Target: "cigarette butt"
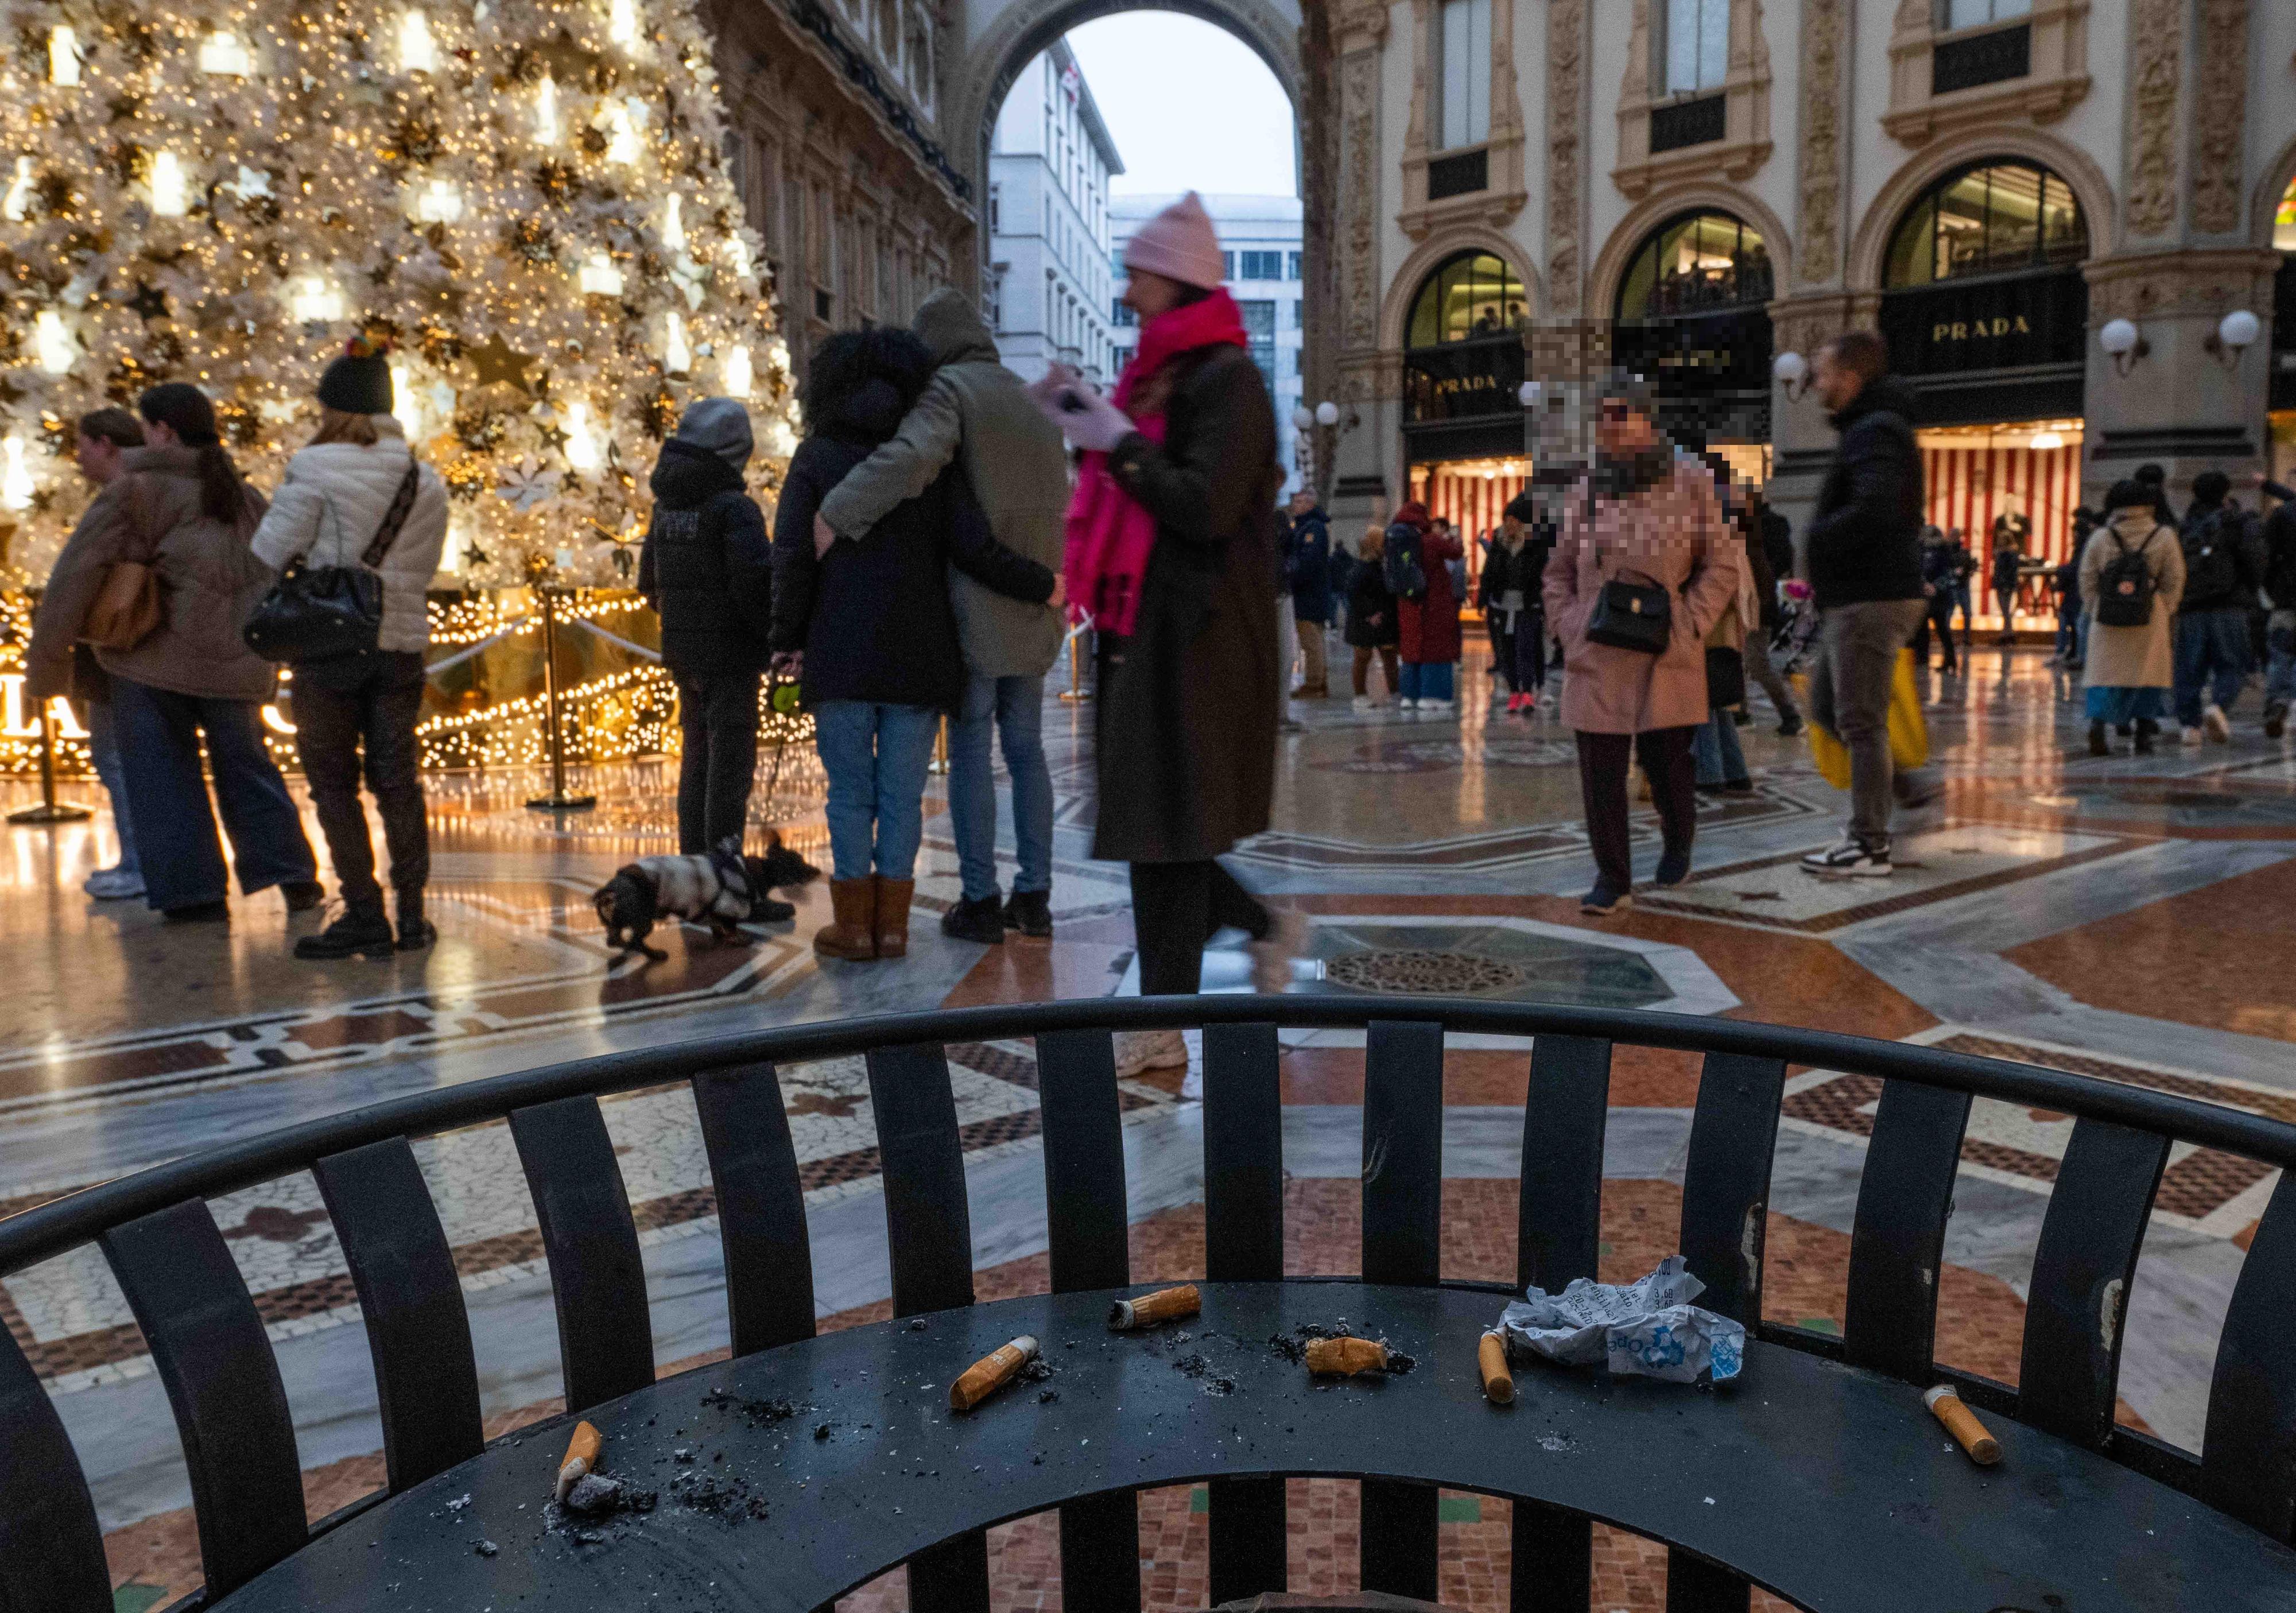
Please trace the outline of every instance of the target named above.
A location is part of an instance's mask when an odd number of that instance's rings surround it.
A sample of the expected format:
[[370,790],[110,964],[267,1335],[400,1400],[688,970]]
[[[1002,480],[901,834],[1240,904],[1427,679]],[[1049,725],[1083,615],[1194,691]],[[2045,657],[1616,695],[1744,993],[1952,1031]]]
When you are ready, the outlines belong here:
[[595,1427],[586,1421],[578,1421],[571,1437],[556,1479],[555,1498],[562,1503],[576,1483],[599,1467],[603,1438]]
[[1162,1322],[1195,1315],[1201,1312],[1201,1296],[1196,1285],[1189,1284],[1160,1290],[1134,1299],[1116,1301],[1111,1306],[1108,1325],[1111,1331],[1129,1331],[1148,1327]]
[[1923,1402],[1974,1462],[1985,1466],[1995,1465],[2003,1455],[1998,1443],[1949,1386],[1939,1385],[1924,1392]]
[[1332,1338],[1308,1340],[1305,1352],[1306,1363],[1312,1375],[1354,1375],[1368,1371],[1385,1371],[1389,1356],[1383,1343],[1353,1337]]
[[1486,1397],[1496,1404],[1509,1404],[1514,1400],[1515,1390],[1503,1339],[1496,1332],[1486,1332],[1480,1339],[1478,1353],[1478,1363]]
[[1037,1340],[1024,1334],[972,1364],[951,1385],[950,1404],[953,1411],[967,1412],[1013,1379],[1038,1352]]

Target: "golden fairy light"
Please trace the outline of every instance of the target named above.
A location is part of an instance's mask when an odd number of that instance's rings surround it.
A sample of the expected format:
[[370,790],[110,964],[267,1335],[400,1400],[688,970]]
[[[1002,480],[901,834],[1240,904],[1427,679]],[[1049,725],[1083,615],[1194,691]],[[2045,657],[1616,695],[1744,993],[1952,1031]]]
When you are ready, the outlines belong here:
[[557,88],[554,78],[545,72],[537,86],[533,132],[533,136],[537,143],[551,147],[557,144],[561,136]]
[[70,335],[59,313],[52,309],[42,309],[36,315],[34,339],[42,369],[49,374],[59,375],[70,372],[78,356]]
[[77,32],[70,23],[59,23],[50,29],[47,46],[49,80],[53,85],[65,87],[77,86],[82,79]]
[[438,53],[427,12],[419,7],[411,7],[401,14],[398,32],[398,41],[400,70],[407,73],[432,73],[438,70]]
[[180,160],[172,150],[163,149],[152,154],[148,181],[151,209],[154,214],[162,217],[182,217],[188,211],[188,199],[184,176]]

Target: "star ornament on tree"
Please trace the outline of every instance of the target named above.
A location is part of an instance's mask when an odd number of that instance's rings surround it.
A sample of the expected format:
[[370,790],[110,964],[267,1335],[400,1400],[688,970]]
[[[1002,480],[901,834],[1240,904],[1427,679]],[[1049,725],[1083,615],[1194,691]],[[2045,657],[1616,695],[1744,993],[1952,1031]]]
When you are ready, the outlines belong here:
[[499,495],[521,513],[529,513],[557,496],[560,489],[560,480],[557,475],[543,467],[530,455],[513,466],[504,467],[497,475]]
[[539,360],[539,356],[517,353],[511,348],[499,330],[491,333],[485,344],[467,349],[467,355],[475,367],[480,387],[500,383],[531,397],[534,391],[527,373]]

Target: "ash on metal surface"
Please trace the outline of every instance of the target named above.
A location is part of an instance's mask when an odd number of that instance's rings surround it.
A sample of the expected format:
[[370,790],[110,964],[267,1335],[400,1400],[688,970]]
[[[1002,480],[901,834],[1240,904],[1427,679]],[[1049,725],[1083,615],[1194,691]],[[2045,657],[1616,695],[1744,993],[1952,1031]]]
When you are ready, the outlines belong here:
[[742,1416],[749,1426],[754,1428],[782,1422],[796,1415],[800,1407],[786,1398],[778,1397],[763,1399],[738,1396],[719,1388],[704,1395],[701,1403],[710,1407],[734,1412]]
[[576,1483],[560,1509],[562,1513],[589,1519],[603,1518],[618,1512],[644,1513],[652,1511],[657,1502],[656,1491],[641,1489],[616,1478],[595,1474],[586,1476]]
[[679,1472],[671,1481],[668,1497],[674,1504],[706,1516],[738,1522],[745,1519],[762,1519],[769,1514],[767,1500],[752,1491],[747,1482],[737,1476],[724,1476],[690,1470]]
[[1198,1380],[1204,1393],[1216,1396],[1226,1396],[1234,1392],[1237,1385],[1233,1378],[1215,1371],[1211,1362],[1199,1352],[1174,1360],[1173,1368],[1184,1375]]

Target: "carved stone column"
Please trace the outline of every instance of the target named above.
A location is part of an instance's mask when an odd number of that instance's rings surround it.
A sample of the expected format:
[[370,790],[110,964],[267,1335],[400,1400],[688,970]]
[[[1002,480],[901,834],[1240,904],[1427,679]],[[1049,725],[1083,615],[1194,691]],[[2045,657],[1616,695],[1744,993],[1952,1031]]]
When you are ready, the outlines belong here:
[[1586,317],[1583,286],[1588,264],[1587,149],[1590,102],[1591,18],[1587,0],[1549,0],[1546,7],[1545,301],[1525,338],[1527,374],[1547,392],[1531,423],[1535,466],[1543,479],[1570,475],[1584,458],[1587,447],[1576,429],[1584,423],[1579,401],[1581,383],[1601,373],[1610,364],[1611,334],[1608,321]]
[[1368,518],[1374,496],[1399,481],[1400,425],[1396,408],[1400,380],[1389,378],[1398,360],[1380,350],[1379,315],[1384,277],[1378,224],[1385,180],[1381,143],[1381,54],[1387,33],[1387,9],[1381,0],[1344,0],[1331,26],[1337,66],[1333,132],[1334,190],[1331,206],[1332,248],[1332,360],[1327,393],[1341,408],[1341,425],[1328,465],[1318,464],[1319,474],[1332,478],[1329,509],[1334,520],[1353,523]]
[[[1850,328],[1874,325],[1878,298],[1852,296],[1842,289],[1848,227],[1844,214],[1846,150],[1849,0],[1803,0],[1800,20],[1798,199],[1792,293],[1769,306],[1775,353],[1798,352],[1808,360],[1825,339]],[[1771,501],[1801,533],[1836,440],[1815,397],[1789,398],[1782,388],[1773,394]]]

